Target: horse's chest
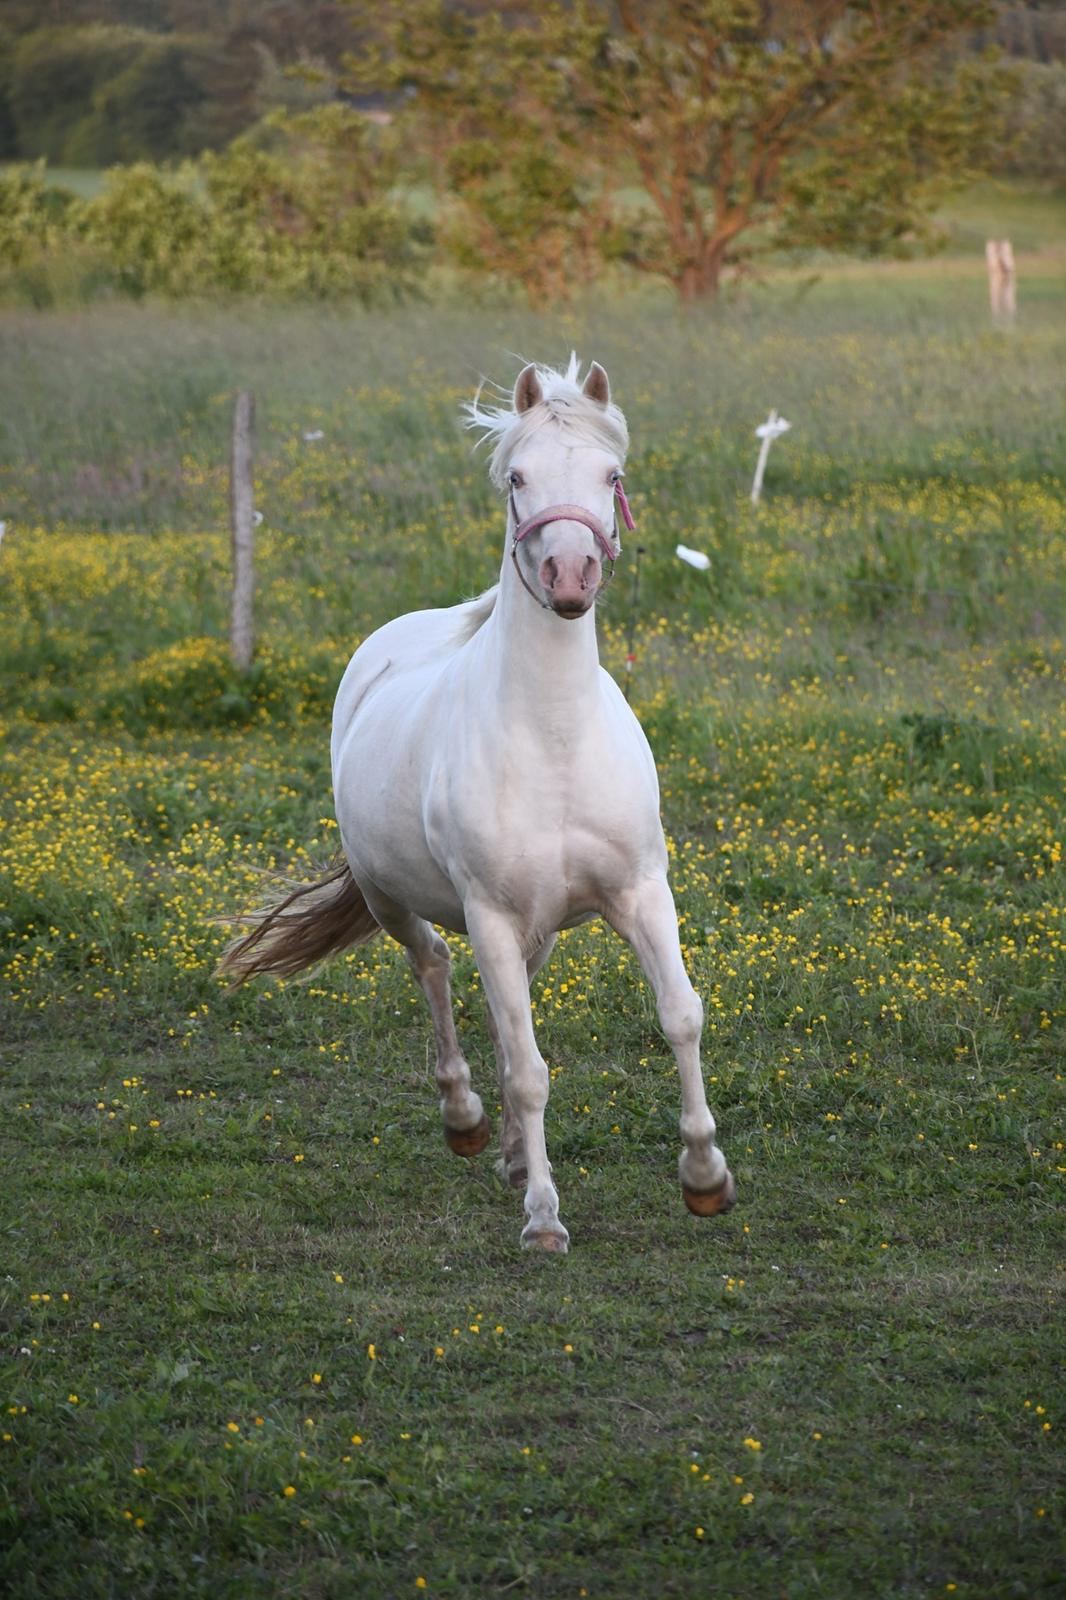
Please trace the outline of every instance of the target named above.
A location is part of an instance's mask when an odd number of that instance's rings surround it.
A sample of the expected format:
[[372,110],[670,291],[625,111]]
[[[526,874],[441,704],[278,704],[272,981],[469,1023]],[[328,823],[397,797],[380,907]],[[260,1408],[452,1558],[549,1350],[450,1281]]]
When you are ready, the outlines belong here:
[[514,908],[534,923],[558,925],[602,909],[662,845],[655,800],[639,772],[619,773],[609,758],[588,759],[587,753],[565,761],[531,745],[512,749],[475,766],[454,786],[446,812],[452,840],[451,851],[459,874],[491,898]]

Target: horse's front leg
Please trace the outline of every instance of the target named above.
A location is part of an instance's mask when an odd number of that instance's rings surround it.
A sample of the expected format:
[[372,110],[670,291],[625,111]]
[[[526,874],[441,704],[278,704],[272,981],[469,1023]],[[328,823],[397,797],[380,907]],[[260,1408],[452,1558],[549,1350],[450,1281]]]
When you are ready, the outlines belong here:
[[[525,1187],[528,1181],[528,1166],[526,1160],[520,1121],[510,1103],[505,1082],[505,1060],[491,1005],[487,1011],[486,1021],[496,1057],[502,1111],[500,1141],[501,1156],[497,1166],[498,1176],[513,1188]],[[526,987],[547,961],[556,942],[553,934],[526,963]]]
[[532,1025],[526,960],[512,920],[493,908],[466,905],[467,926],[495,1027],[494,1035],[503,1065],[502,1076],[503,1101],[516,1122],[528,1174],[524,1204],[527,1220],[520,1239],[524,1246],[565,1253],[570,1238],[558,1215],[558,1196],[552,1180],[544,1133],[544,1114],[549,1092],[549,1071],[538,1049]]
[[716,1124],[707,1104],[700,1062],[703,1006],[687,975],[681,953],[675,904],[665,877],[645,880],[612,909],[609,920],[618,933],[632,944],[655,993],[661,1026],[676,1056],[682,1095],[681,1135],[684,1147],[678,1167],[685,1202],[695,1214],[709,1216],[729,1209],[735,1201],[735,1183],[715,1139]]

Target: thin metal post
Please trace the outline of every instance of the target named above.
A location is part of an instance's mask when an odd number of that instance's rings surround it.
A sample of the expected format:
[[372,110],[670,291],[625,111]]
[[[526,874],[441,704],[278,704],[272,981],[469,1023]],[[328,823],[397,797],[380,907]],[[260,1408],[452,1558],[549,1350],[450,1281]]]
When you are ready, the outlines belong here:
[[633,582],[627,632],[627,650],[625,667],[624,694],[627,704],[630,698],[631,678],[635,657],[635,634],[640,595],[640,563],[646,547],[637,544],[635,551],[635,559],[633,571]]
[[230,485],[232,565],[233,575],[231,613],[231,656],[236,667],[243,671],[249,669],[253,653],[254,539],[254,396],[250,391],[242,390],[236,394],[233,418]]

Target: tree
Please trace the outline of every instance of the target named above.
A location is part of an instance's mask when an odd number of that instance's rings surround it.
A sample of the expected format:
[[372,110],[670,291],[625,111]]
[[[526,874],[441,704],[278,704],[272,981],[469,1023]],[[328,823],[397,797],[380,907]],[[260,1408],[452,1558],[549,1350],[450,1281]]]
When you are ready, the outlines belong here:
[[1009,137],[997,164],[998,170],[1060,184],[1066,183],[1066,60],[1043,62],[1029,60],[1019,64],[1019,89],[1011,104],[1008,125]]
[[568,37],[562,18],[549,8],[538,22],[513,21],[496,13],[427,0],[399,1],[393,9],[355,0],[351,8],[361,35],[358,54],[347,56],[345,87],[363,104],[391,116],[405,129],[407,149],[418,154],[438,196],[438,241],[462,269],[521,283],[535,303],[563,295],[568,284],[592,278],[602,266],[600,243],[608,221],[605,198],[610,189],[585,147],[575,142],[573,120],[557,114],[558,73],[549,48],[552,39]]
[[[374,42],[352,66],[354,86],[391,91],[398,113],[419,125],[439,176],[467,213],[474,233],[483,223],[484,168],[456,161],[455,152],[472,141],[497,150],[503,171],[516,150],[540,142],[552,157],[561,152],[570,175],[570,193],[585,194],[582,216],[594,202],[603,250],[669,278],[686,301],[715,295],[725,266],[771,244],[813,244],[869,251],[897,250],[922,228],[948,180],[963,178],[987,158],[998,134],[996,109],[1005,89],[1002,75],[946,58],[948,44],[991,20],[992,6],[971,0],[579,0],[540,6],[534,16],[519,0],[500,18],[442,0],[355,8]],[[646,201],[627,215],[615,198],[619,182],[633,178]],[[526,281],[529,267],[515,253],[510,274]]]
[[93,25],[82,28],[38,29],[16,39],[6,63],[7,96],[19,154],[73,166],[101,166],[144,158],[157,160],[198,151],[220,130],[223,143],[253,119],[252,110],[236,125],[217,127],[220,109],[214,81],[217,75],[218,47],[200,38],[158,34],[133,27]]

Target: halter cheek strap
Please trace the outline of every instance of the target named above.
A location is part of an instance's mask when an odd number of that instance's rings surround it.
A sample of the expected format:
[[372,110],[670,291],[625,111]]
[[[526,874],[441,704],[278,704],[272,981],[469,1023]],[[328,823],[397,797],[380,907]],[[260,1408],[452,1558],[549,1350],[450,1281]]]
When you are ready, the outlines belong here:
[[635,531],[635,522],[626,497],[622,480],[618,478],[615,483],[614,490],[625,525],[629,531]]
[[[572,504],[555,504],[535,513],[523,521],[519,521],[512,487],[510,495],[510,508],[514,531],[512,540],[511,553],[515,568],[524,587],[544,610],[553,608],[533,591],[522,572],[517,553],[517,546],[528,534],[553,522],[563,520],[580,522],[591,530],[610,564],[610,572],[599,588],[601,592],[614,576],[615,562],[622,546],[616,532],[613,541],[600,519],[584,507]],[[624,523],[629,530],[634,530],[635,524],[620,479],[615,482],[614,491]]]

